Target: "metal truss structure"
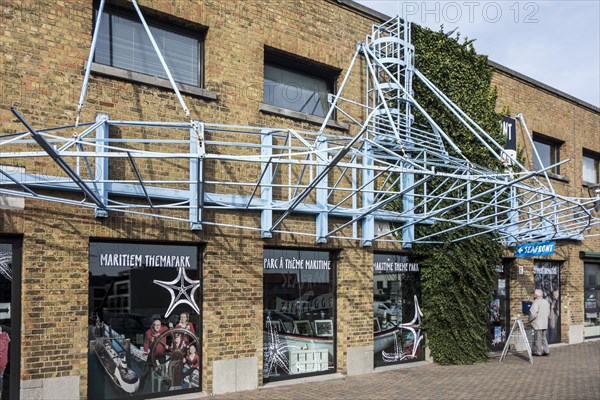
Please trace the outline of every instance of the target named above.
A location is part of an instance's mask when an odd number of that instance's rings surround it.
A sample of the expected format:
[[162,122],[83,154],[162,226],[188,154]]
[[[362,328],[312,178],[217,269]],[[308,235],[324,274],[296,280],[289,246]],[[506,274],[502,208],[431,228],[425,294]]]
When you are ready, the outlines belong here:
[[[555,239],[581,239],[599,221],[592,213],[595,199],[569,198],[555,192],[546,172],[557,165],[550,165],[539,171],[529,171],[446,96],[414,66],[414,48],[411,44],[410,24],[397,17],[373,28],[364,43],[359,43],[338,92],[329,96],[330,108],[320,129],[314,133],[282,128],[225,125],[193,120],[137,4],[131,1],[153,45],[187,118],[183,122],[117,121],[106,115],[98,115],[95,122],[79,123],[79,115],[83,107],[104,1],[100,4],[75,125],[36,130],[16,109],[12,111],[27,129],[22,133],[0,135],[0,194],[94,208],[96,217],[107,217],[109,213],[120,212],[189,222],[192,230],[214,225],[256,230],[264,239],[280,233],[312,236],[320,244],[332,238],[360,240],[365,247],[376,241],[401,241],[404,248],[416,243],[433,243],[493,232],[504,244]],[[413,96],[412,79],[419,79],[480,143],[482,149],[511,167],[499,173],[473,164]],[[366,98],[363,103],[343,96],[361,56],[366,67]],[[352,134],[333,134],[325,130],[335,112],[352,121]],[[433,226],[422,234],[419,224]],[[464,227],[475,228],[464,235]],[[414,120],[427,121],[423,126]]]

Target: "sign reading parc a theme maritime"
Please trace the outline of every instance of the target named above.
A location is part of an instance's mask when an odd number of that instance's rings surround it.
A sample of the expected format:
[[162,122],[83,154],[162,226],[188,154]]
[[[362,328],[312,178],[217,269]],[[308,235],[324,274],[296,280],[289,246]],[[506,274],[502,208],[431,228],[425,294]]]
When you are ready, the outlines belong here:
[[544,242],[523,244],[517,245],[515,252],[515,257],[526,257],[543,256],[550,255],[554,254],[555,248],[555,242]]

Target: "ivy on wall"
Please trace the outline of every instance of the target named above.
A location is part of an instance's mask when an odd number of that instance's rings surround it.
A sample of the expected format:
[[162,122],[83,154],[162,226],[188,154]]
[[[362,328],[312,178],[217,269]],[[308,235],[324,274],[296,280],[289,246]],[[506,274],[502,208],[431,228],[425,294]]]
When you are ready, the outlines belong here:
[[[488,358],[489,350],[487,335],[487,323],[489,316],[489,303],[491,299],[491,292],[495,278],[494,266],[500,263],[501,255],[501,247],[492,237],[483,235],[453,243],[438,245],[419,245],[415,249],[422,270],[422,293],[423,299],[422,310],[425,316],[423,324],[431,354],[435,362],[441,364],[469,364],[484,361]],[[461,233],[475,233],[473,229],[465,228]]]
[[[478,232],[473,228],[466,227],[448,234],[445,238],[445,243],[440,245],[424,244],[415,247],[415,254],[422,267],[422,284],[424,327],[432,357],[438,364],[467,364],[484,361],[488,358],[487,324],[491,295],[496,275],[494,267],[501,262],[502,249],[492,235],[487,234],[452,243],[453,238],[459,236],[463,237]],[[501,115],[495,112],[496,93],[491,84],[492,71],[485,56],[477,54],[471,42],[467,40],[461,41],[459,34],[436,32],[413,25],[412,36],[416,49],[416,67],[424,74],[475,121],[503,145],[500,123]],[[419,82],[415,80],[414,87],[416,97],[432,117],[460,148],[468,159],[477,164],[497,170],[504,168],[441,103]],[[431,226],[418,227],[423,233],[444,230],[448,225],[438,223]],[[424,122],[417,114],[417,122]]]

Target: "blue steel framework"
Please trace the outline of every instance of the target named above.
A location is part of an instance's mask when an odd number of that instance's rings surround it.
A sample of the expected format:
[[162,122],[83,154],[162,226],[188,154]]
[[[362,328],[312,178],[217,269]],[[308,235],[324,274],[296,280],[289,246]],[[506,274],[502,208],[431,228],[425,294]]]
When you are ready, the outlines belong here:
[[[84,104],[91,65],[104,1],[100,5],[74,126],[35,130],[15,108],[13,112],[27,129],[24,133],[0,135],[0,194],[95,208],[96,217],[107,217],[109,212],[122,212],[189,222],[194,231],[210,225],[235,227],[258,231],[263,239],[279,233],[313,236],[320,244],[331,238],[354,239],[369,247],[375,241],[401,241],[404,248],[416,243],[438,243],[444,234],[469,226],[477,228],[479,233],[494,232],[504,244],[553,239],[582,239],[588,230],[600,221],[592,215],[594,199],[564,197],[555,192],[546,171],[569,160],[532,172],[522,165],[445,95],[414,66],[414,50],[410,37],[410,24],[397,17],[373,28],[364,43],[359,43],[337,94],[329,96],[330,109],[318,132],[303,132],[292,129],[214,124],[193,120],[136,2],[132,1],[170,81],[188,122],[117,121],[99,114],[94,122],[79,124],[79,116]],[[512,166],[504,172],[493,171],[471,163],[413,96],[412,82],[415,78],[420,80],[493,156]],[[342,96],[359,56],[364,59],[366,67],[366,98],[363,105]],[[324,129],[335,111],[346,116],[359,130],[354,136],[326,134]],[[49,156],[65,175],[28,173],[17,165]],[[146,163],[156,162],[176,165],[181,173],[180,179],[143,179],[149,172]],[[246,219],[261,222],[233,225],[219,220],[219,213],[212,210],[260,213],[260,218]],[[294,227],[284,223],[291,214],[306,214],[315,216],[315,231],[307,231],[305,225]],[[447,222],[449,227],[427,235],[416,236],[415,225]],[[187,132],[185,139],[142,139],[135,129],[161,131],[163,137],[177,137],[183,131]],[[117,178],[109,170],[117,162],[130,164],[130,179]],[[217,170],[242,165],[245,174],[230,174],[226,180]],[[423,127],[415,123],[415,113],[429,123]],[[120,137],[111,137],[108,132],[116,128],[122,131]],[[42,151],[31,151],[36,143]],[[77,201],[74,194],[84,195]],[[525,127],[523,116],[517,116]],[[160,151],[147,150],[159,146]]]

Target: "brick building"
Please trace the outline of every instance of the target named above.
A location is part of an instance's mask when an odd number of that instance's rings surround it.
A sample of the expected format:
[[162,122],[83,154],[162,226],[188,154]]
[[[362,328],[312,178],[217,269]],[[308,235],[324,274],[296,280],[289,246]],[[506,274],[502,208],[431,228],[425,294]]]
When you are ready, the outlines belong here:
[[[424,359],[420,330],[410,326],[400,335],[388,333],[394,322],[418,321],[418,265],[410,263],[410,252],[393,242],[377,242],[365,248],[361,242],[334,238],[318,243],[313,236],[276,233],[271,236],[239,227],[262,219],[259,213],[218,208],[218,198],[205,211],[207,220],[220,222],[192,230],[175,207],[172,220],[117,212],[98,219],[94,209],[77,207],[81,194],[65,186],[71,204],[0,196],[0,261],[5,265],[0,302],[0,325],[10,333],[10,364],[5,373],[3,398],[23,398],[107,398],[164,396],[166,391],[219,393],[246,390],[281,379],[336,373],[344,375],[367,374],[383,364]],[[286,127],[300,131],[317,131],[326,113],[322,95],[339,87],[359,41],[386,17],[351,1],[265,2],[170,1],[140,0],[140,5],[163,49],[173,62],[172,71],[193,118],[215,124]],[[8,109],[15,105],[34,127],[65,126],[76,120],[79,89],[99,2],[89,1],[2,2],[1,52],[2,94],[0,109],[3,131],[10,139],[23,128]],[[138,37],[144,31],[128,1],[109,1],[104,10],[82,121],[94,121],[102,114],[115,121],[181,121],[182,113],[149,44]],[[558,151],[550,161],[572,158],[550,177],[558,193],[586,198],[588,188],[598,183],[600,144],[599,109],[494,64],[499,110],[508,105],[512,114],[522,112],[536,141]],[[558,243],[556,254],[538,259],[507,258],[498,278],[499,317],[505,330],[537,282],[557,290],[557,341],[577,342],[598,334],[597,287],[584,282],[584,274],[598,281],[599,236],[580,242]],[[177,158],[164,163],[132,160],[131,165],[118,161],[107,164],[107,174],[128,183],[142,176],[150,182],[168,174],[180,180],[171,190],[178,191],[188,183]],[[124,125],[110,128],[111,140],[131,135],[143,142],[143,151],[154,151],[163,146],[185,146],[180,143],[165,143],[180,134]],[[203,170],[208,192],[228,193],[218,185],[230,177],[256,174],[255,167],[218,160]],[[0,159],[3,171],[59,176],[59,167],[49,159]],[[274,92],[285,78],[305,83],[312,91],[301,104],[287,104]],[[294,213],[282,225],[315,232],[319,223],[311,213]],[[360,103],[365,96],[362,72],[356,69],[349,78],[346,98]],[[325,127],[330,135],[357,134],[347,115],[339,115]],[[240,142],[253,140],[214,126],[205,139],[217,142],[230,133]],[[414,344],[401,349],[412,356],[404,359],[391,351],[400,338]],[[516,138],[527,156],[532,152],[520,126]],[[167,200],[151,192],[145,195],[156,203]],[[115,192],[115,203],[127,193]],[[351,236],[351,225],[341,235]],[[288,167],[290,176],[301,171]],[[309,185],[309,175],[299,181]]]
[[[498,64],[490,62],[495,71],[493,81],[498,93],[497,107],[498,111],[508,108],[511,114],[522,114],[542,161],[549,163],[570,159],[570,161],[552,170],[549,174],[550,183],[557,193],[577,197],[597,196],[595,189],[599,184],[600,136],[600,121],[598,108]],[[513,317],[522,312],[519,299],[526,299],[532,287],[543,287],[547,291],[559,291],[558,298],[553,301],[557,327],[551,333],[551,342],[578,343],[589,337],[597,337],[600,333],[598,326],[598,306],[594,300],[597,296],[600,240],[597,226],[584,241],[559,241],[553,256],[505,260],[510,267],[511,302],[510,313]],[[518,121],[516,133],[518,143],[528,164],[534,168],[537,162],[523,124]]]

